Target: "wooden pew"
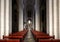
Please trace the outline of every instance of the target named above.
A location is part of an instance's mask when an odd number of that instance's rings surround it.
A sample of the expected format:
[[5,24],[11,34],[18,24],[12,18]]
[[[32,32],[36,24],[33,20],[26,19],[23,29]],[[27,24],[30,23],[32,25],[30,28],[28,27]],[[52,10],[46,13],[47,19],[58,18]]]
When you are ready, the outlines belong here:
[[53,39],[52,42],[60,42],[60,39]]
[[23,31],[18,32],[8,35],[11,36],[24,36],[24,38],[27,33],[27,30],[23,30]]
[[5,36],[2,38],[7,39],[18,39],[22,42],[23,42],[23,36]]
[[36,36],[36,41],[38,42],[39,39],[51,39],[55,37],[52,36]]
[[0,40],[0,42],[20,42],[20,40],[16,39],[4,39]]
[[42,32],[31,30],[33,31],[31,31],[36,41],[37,42],[38,42],[39,39],[51,39],[52,38],[53,40],[55,36],[49,36],[49,35]]
[[3,39],[7,38],[12,39],[21,39],[21,42],[23,42],[23,41],[25,37],[25,35],[26,35],[28,30],[24,30],[22,31],[11,34],[8,36],[3,36]]
[[42,32],[36,31],[32,31],[32,34],[35,36],[48,36],[50,35]]
[[22,36],[3,36],[3,39],[8,39],[6,38],[13,39],[19,39],[24,37]]
[[53,39],[55,37],[53,36],[36,36],[36,38],[45,39],[51,39],[49,38]]
[[7,40],[5,41],[7,42],[22,42],[18,39],[9,39]]
[[49,39],[39,39],[39,42],[51,42],[51,40]]
[[39,42],[60,42],[60,39],[39,39]]
[[0,39],[0,42],[6,42],[6,40],[4,40]]
[[42,32],[34,31],[32,31],[32,34],[35,36],[49,36],[49,35]]

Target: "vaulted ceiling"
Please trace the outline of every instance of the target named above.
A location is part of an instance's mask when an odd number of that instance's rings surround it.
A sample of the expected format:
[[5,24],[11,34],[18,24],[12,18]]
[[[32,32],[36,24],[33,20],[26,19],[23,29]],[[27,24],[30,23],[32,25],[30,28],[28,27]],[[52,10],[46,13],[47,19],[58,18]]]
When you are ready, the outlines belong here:
[[24,3],[24,7],[28,10],[33,10],[35,2],[35,0],[24,0],[23,5]]
[[35,2],[35,0],[23,0],[23,4],[25,9],[26,9],[27,15],[29,18],[32,17],[31,14],[32,16],[34,8]]

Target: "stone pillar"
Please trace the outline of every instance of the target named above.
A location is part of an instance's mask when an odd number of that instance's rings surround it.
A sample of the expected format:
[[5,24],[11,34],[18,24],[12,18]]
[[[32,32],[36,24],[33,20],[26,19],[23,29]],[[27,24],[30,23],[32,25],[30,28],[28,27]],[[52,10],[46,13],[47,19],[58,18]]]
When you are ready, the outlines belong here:
[[49,0],[46,0],[46,19],[47,17],[46,21],[47,25],[46,24],[47,30],[47,34],[49,34]]
[[10,16],[9,9],[10,7],[8,6],[10,5],[9,2],[10,4],[9,0],[0,0],[0,39],[3,39],[3,35],[4,35],[8,36],[9,34],[9,27],[10,26],[9,23],[10,25],[9,21],[10,23],[9,18],[9,14]]
[[9,0],[6,0],[6,8],[5,12],[6,10],[5,15],[5,32],[4,32],[7,37],[9,34],[9,21],[10,23],[9,18]]
[[59,0],[57,0],[57,37],[58,39],[60,35],[59,34]]
[[12,0],[9,0],[9,34],[13,33],[12,32]]
[[35,10],[33,10],[32,22],[33,27],[32,25],[33,31],[35,28],[35,12],[34,14]]
[[58,37],[58,36],[57,32],[58,34],[57,30],[58,32],[57,28],[58,30],[57,25],[57,0],[53,0],[53,2],[54,6],[53,4],[54,8],[53,7],[54,11],[53,9],[54,15],[54,33],[56,40]]
[[19,0],[19,4],[20,2],[19,7],[19,31],[22,31],[23,29],[23,0]]
[[60,0],[59,0],[58,4],[59,2],[59,40],[60,38]]
[[0,33],[1,31],[0,35],[1,33],[0,37],[1,35],[0,39],[3,39],[4,31],[4,0],[1,0],[1,28],[0,31],[1,29]]
[[0,39],[1,37],[1,0],[0,1]]
[[35,0],[35,4],[36,2],[35,6],[36,4],[35,9],[36,10],[35,17],[35,29],[36,31],[40,31],[40,17],[39,6],[39,0]]
[[48,12],[49,10],[49,15],[47,17],[49,16],[49,24],[48,22],[49,28],[48,26],[49,30],[49,33],[52,37],[53,33],[53,28],[51,27],[53,27],[52,23],[53,25],[52,19],[53,21],[52,12],[52,0],[49,0],[49,7]]
[[4,36],[6,33],[6,0],[4,0]]

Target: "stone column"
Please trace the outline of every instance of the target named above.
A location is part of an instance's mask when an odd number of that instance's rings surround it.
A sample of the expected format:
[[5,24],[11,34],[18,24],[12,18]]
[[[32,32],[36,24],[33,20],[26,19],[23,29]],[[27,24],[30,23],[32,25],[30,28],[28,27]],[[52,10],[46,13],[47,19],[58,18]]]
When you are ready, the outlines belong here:
[[34,14],[35,10],[33,10],[32,22],[33,27],[32,25],[33,31],[35,28],[35,12]]
[[57,28],[58,30],[57,25],[57,0],[53,0],[53,2],[54,6],[53,4],[54,8],[53,7],[54,11],[53,9],[54,15],[54,33],[56,40],[58,37],[58,36],[57,32],[58,34],[57,30],[58,32]]
[[23,0],[19,0],[19,31],[22,31],[23,29]]
[[52,19],[53,21],[52,12],[52,0],[49,0],[49,7],[48,12],[49,10],[49,15],[47,16],[49,19],[48,23],[49,27],[48,26],[49,30],[49,33],[52,37],[53,33],[53,28],[51,27],[53,27],[52,23],[53,25]]
[[46,0],[46,19],[47,17],[46,21],[47,25],[46,24],[47,30],[47,34],[49,34],[49,0]]
[[0,1],[0,39],[1,37],[1,0]]
[[0,13],[1,17],[1,25],[0,30],[1,34],[0,32],[1,36],[0,34],[0,39],[3,39],[4,31],[4,0],[0,0],[1,4],[1,15]]
[[36,31],[40,31],[40,17],[39,6],[39,0],[35,0],[35,4],[36,2],[35,6],[36,4],[35,9],[36,13],[35,14],[35,29]]
[[59,0],[57,0],[57,37],[58,39],[60,35],[59,34]]
[[12,33],[12,0],[9,0],[9,33]]
[[4,36],[6,33],[6,0],[4,0]]
[[10,16],[9,9],[10,8],[9,5],[10,5],[9,2],[10,4],[9,0],[0,0],[0,39],[3,39],[3,35],[4,35],[8,36],[9,34],[9,23],[10,25],[9,21],[10,23],[9,18],[9,14]]
[[59,2],[59,40],[60,38],[60,0],[59,0],[58,4]]
[[6,0],[6,8],[5,12],[6,10],[5,15],[5,35],[8,36],[9,34],[9,21],[10,23],[9,18],[9,2],[10,4],[9,0]]

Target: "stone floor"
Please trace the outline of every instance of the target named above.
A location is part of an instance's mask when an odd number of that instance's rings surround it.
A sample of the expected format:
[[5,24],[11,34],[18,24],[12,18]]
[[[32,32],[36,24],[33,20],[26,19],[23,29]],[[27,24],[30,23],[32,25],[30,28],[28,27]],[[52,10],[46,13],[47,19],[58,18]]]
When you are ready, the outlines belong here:
[[29,30],[24,40],[24,42],[35,42],[35,41],[32,34],[30,30]]

